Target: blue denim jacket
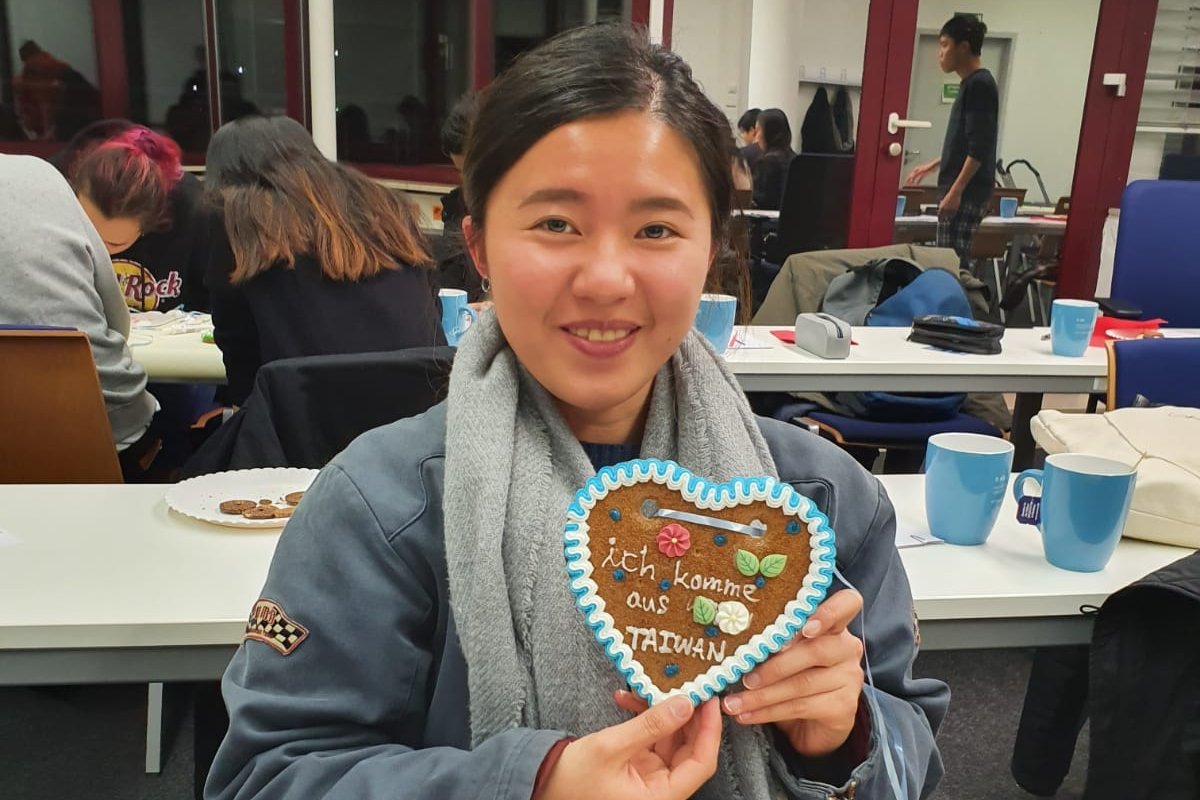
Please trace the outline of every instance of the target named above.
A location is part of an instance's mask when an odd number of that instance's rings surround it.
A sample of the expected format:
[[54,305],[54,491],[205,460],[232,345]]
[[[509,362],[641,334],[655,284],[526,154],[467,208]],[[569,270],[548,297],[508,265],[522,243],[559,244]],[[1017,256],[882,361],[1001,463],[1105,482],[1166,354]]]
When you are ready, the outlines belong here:
[[[471,749],[467,675],[449,603],[442,508],[446,413],[445,406],[364,434],[322,471],[280,539],[262,595],[286,616],[265,622],[288,627],[280,645],[248,638],[233,657],[222,684],[232,724],[209,775],[206,798],[484,798],[528,800],[544,754],[565,734],[550,730],[512,729]],[[894,511],[880,484],[844,453],[810,433],[782,423],[759,420],[782,479],[816,502],[838,535],[838,568],[865,595],[868,650],[888,735],[911,798],[927,796],[942,775],[942,765],[933,736],[948,707],[949,689],[941,682],[910,677],[916,649],[911,593],[894,544]],[[871,753],[840,788],[804,778],[802,761],[776,751],[771,760],[791,797],[803,800],[834,797],[889,798],[892,792],[883,765],[878,720],[873,712]]]

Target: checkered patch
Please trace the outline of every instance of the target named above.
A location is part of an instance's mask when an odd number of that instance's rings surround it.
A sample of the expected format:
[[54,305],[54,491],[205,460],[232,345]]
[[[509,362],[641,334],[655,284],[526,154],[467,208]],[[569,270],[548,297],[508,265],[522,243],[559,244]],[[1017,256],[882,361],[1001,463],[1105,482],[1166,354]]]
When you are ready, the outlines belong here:
[[288,617],[278,603],[263,597],[257,601],[252,609],[246,626],[244,639],[266,643],[285,656],[294,651],[298,645],[306,639],[309,633],[307,629]]

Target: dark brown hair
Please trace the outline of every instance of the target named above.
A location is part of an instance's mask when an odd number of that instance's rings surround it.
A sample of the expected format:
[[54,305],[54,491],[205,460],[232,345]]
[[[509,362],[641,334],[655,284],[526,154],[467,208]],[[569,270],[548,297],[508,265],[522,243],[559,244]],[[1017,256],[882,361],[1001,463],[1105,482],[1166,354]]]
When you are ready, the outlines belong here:
[[734,193],[729,153],[734,143],[728,120],[695,82],[690,68],[679,56],[659,46],[650,44],[644,31],[623,23],[603,23],[565,31],[521,56],[483,92],[467,140],[462,186],[469,213],[478,229],[485,225],[488,199],[505,174],[538,141],[558,127],[583,119],[634,110],[647,112],[679,133],[695,151],[712,214],[713,261],[707,288],[715,290],[728,285],[732,270],[741,268],[741,256],[731,244],[730,229]]
[[325,277],[335,280],[358,281],[401,266],[426,267],[431,261],[418,225],[418,215],[411,202],[380,185],[358,171],[326,159],[316,147],[307,131],[291,118],[250,116],[225,124],[214,135],[207,151],[206,190],[223,210],[225,226],[234,255],[233,284],[243,282],[281,262],[292,267],[298,255],[311,255],[318,261]]

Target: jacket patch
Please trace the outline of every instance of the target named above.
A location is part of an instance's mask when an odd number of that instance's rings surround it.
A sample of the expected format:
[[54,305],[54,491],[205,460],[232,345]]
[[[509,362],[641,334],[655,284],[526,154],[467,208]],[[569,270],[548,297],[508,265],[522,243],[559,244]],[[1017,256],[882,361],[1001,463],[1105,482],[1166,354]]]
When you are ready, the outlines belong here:
[[261,598],[253,606],[246,626],[244,639],[266,643],[285,656],[291,654],[307,637],[310,631],[287,616],[279,604],[267,598]]

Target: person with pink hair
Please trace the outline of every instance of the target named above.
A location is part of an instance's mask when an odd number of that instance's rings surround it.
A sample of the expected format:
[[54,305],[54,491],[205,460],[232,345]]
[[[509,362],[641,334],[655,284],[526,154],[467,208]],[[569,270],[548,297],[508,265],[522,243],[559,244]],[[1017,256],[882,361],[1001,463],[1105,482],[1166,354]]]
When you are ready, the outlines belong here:
[[208,256],[209,221],[200,201],[202,189],[200,182],[182,169],[180,148],[173,140],[150,129],[124,120],[105,120],[85,128],[52,160],[73,186],[80,203],[108,250],[127,304],[132,311],[166,311],[181,305],[188,310],[209,310],[209,299],[202,280]]

